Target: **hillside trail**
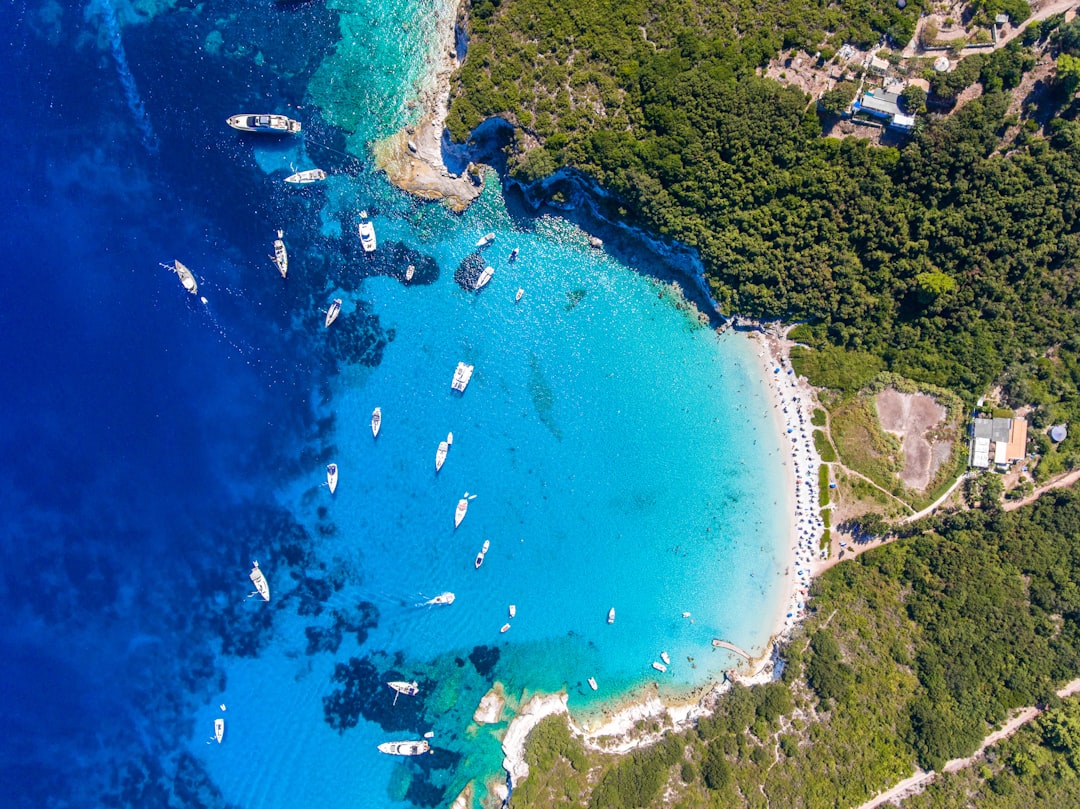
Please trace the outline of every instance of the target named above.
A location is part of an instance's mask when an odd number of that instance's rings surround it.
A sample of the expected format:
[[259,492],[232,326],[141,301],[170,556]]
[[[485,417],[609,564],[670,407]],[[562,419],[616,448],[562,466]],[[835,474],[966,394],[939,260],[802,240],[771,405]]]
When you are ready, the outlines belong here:
[[1030,494],[1019,500],[1005,501],[1003,508],[1007,511],[1011,511],[1034,502],[1044,493],[1054,489],[1069,487],[1080,480],[1080,469],[1076,469],[1058,478],[1052,480],[1038,487]]
[[[1000,34],[994,44],[994,50],[1004,46],[1010,41],[1023,33],[1027,26],[1034,22],[1040,21],[1059,13],[1065,13],[1080,7],[1078,0],[1054,0],[1033,11],[1032,15],[1018,26],[1014,27],[1010,25],[1004,33]],[[922,28],[932,17],[928,16],[921,18],[918,22],[914,33],[911,39],[901,52],[902,57],[907,58],[923,54],[920,39]],[[975,49],[963,49],[960,56],[967,55],[968,50],[972,53],[986,51],[985,47]],[[1033,8],[1038,3],[1032,3]]]
[[[951,760],[944,765],[943,771],[950,773],[963,769],[978,759],[987,748],[1012,735],[1021,727],[1034,720],[1042,711],[1037,707],[1031,706],[1021,710],[1011,718],[999,729],[987,735],[974,753],[967,757]],[[861,805],[856,809],[874,809],[921,792],[935,779],[937,772],[918,769],[913,775],[899,782],[891,788]],[[1056,692],[1059,697],[1064,698],[1080,692],[1080,679],[1078,677]]]

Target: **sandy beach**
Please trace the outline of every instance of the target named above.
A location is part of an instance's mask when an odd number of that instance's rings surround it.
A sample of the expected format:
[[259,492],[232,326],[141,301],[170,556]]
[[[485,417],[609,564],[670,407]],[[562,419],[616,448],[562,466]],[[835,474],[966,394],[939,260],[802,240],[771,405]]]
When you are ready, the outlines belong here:
[[[744,686],[772,681],[774,674],[772,663],[776,644],[787,638],[806,613],[808,588],[812,577],[828,566],[819,546],[824,527],[818,504],[818,468],[821,462],[814,447],[811,420],[815,400],[813,387],[793,373],[788,357],[792,342],[763,326],[747,335],[754,343],[770,393],[770,405],[784,442],[788,502],[790,506],[789,556],[785,574],[788,595],[779,610],[774,630],[763,654],[740,667],[746,672],[735,676]],[[524,759],[524,746],[529,731],[545,716],[567,713],[571,729],[589,749],[610,753],[624,753],[654,743],[668,730],[682,730],[708,714],[718,697],[731,687],[729,682],[716,682],[679,701],[662,700],[654,687],[644,698],[639,695],[604,712],[600,717],[578,719],[569,713],[566,693],[539,695],[529,700],[512,720],[503,738],[504,766],[515,785],[529,774]],[[642,734],[637,728],[642,719],[660,719],[660,730]]]

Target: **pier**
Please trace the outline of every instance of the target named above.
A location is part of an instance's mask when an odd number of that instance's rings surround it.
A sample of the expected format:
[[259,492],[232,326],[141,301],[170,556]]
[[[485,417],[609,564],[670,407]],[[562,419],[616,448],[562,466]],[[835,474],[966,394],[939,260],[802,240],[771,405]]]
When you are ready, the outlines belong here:
[[749,662],[753,662],[753,657],[737,646],[729,642],[719,639],[712,639],[712,646],[715,648],[722,648],[732,652],[745,658]]

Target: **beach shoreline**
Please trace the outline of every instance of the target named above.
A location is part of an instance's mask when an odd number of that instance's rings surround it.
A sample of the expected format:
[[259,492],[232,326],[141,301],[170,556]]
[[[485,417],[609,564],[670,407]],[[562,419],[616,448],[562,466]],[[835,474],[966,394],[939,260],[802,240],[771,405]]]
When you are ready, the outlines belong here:
[[[503,737],[504,767],[513,786],[529,775],[524,753],[527,735],[540,720],[554,714],[566,714],[572,732],[592,751],[623,754],[658,741],[666,732],[683,730],[713,711],[717,701],[737,682],[746,686],[771,682],[776,677],[775,657],[779,645],[787,640],[806,614],[809,581],[829,565],[819,549],[823,526],[818,505],[818,468],[821,462],[813,445],[813,431],[810,421],[814,407],[814,389],[791,370],[789,354],[793,343],[772,325],[743,321],[737,330],[756,343],[756,358],[760,362],[775,422],[784,444],[785,490],[789,515],[785,585],[787,595],[781,603],[773,629],[762,653],[748,662],[746,675],[731,671],[723,681],[712,681],[682,698],[662,698],[655,684],[615,704],[596,718],[575,717],[569,710],[567,692],[537,695],[526,701],[509,724]],[[642,721],[659,721],[659,728],[643,732],[637,728]]]

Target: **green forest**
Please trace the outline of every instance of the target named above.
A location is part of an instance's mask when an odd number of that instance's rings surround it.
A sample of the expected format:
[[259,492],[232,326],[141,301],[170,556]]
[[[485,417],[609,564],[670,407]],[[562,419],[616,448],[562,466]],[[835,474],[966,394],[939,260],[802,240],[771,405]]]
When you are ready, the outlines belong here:
[[[986,734],[1014,708],[1040,704],[1052,708],[1029,732],[958,780],[993,794],[995,807],[1028,807],[1075,795],[1080,766],[1080,706],[1064,704],[1054,693],[1080,671],[1080,494],[1065,492],[1045,496],[1032,506],[1009,513],[996,507],[933,518],[910,527],[906,536],[827,571],[812,585],[813,614],[786,652],[782,679],[764,686],[736,687],[719,701],[716,713],[690,730],[668,733],[662,742],[622,757],[589,752],[568,732],[564,717],[551,717],[530,736],[526,754],[533,773],[514,792],[513,807],[586,806],[607,809],[655,806],[664,789],[677,789],[676,807],[783,807],[787,809],[856,806],[912,773],[916,765],[939,770],[947,760],[972,754]],[[964,805],[960,788],[943,781],[936,789],[953,795],[953,803],[921,801],[914,806]]]
[[[725,313],[807,323],[798,336],[813,347],[874,358],[891,372],[956,391],[970,401],[1007,376],[1007,393],[1044,395],[1045,405],[1076,409],[1078,334],[1077,314],[1080,194],[1080,105],[1058,80],[1018,114],[1009,112],[1010,92],[1034,63],[1033,46],[1080,55],[1080,24],[1053,20],[1032,26],[1031,41],[968,58],[932,86],[930,106],[941,111],[967,86],[981,83],[982,95],[949,115],[934,115],[901,147],[877,148],[857,138],[824,138],[816,103],[802,93],[756,75],[755,68],[792,47],[827,55],[844,42],[865,44],[887,34],[904,43],[920,10],[913,1],[901,12],[894,2],[843,3],[827,8],[796,1],[758,5],[714,2],[555,4],[533,0],[482,0],[469,6],[469,53],[456,79],[448,127],[460,141],[484,118],[499,115],[517,126],[517,138],[509,148],[511,176],[526,183],[568,166],[595,180],[619,200],[614,214],[697,249],[716,298]],[[1054,348],[1053,381],[1036,363]]]

